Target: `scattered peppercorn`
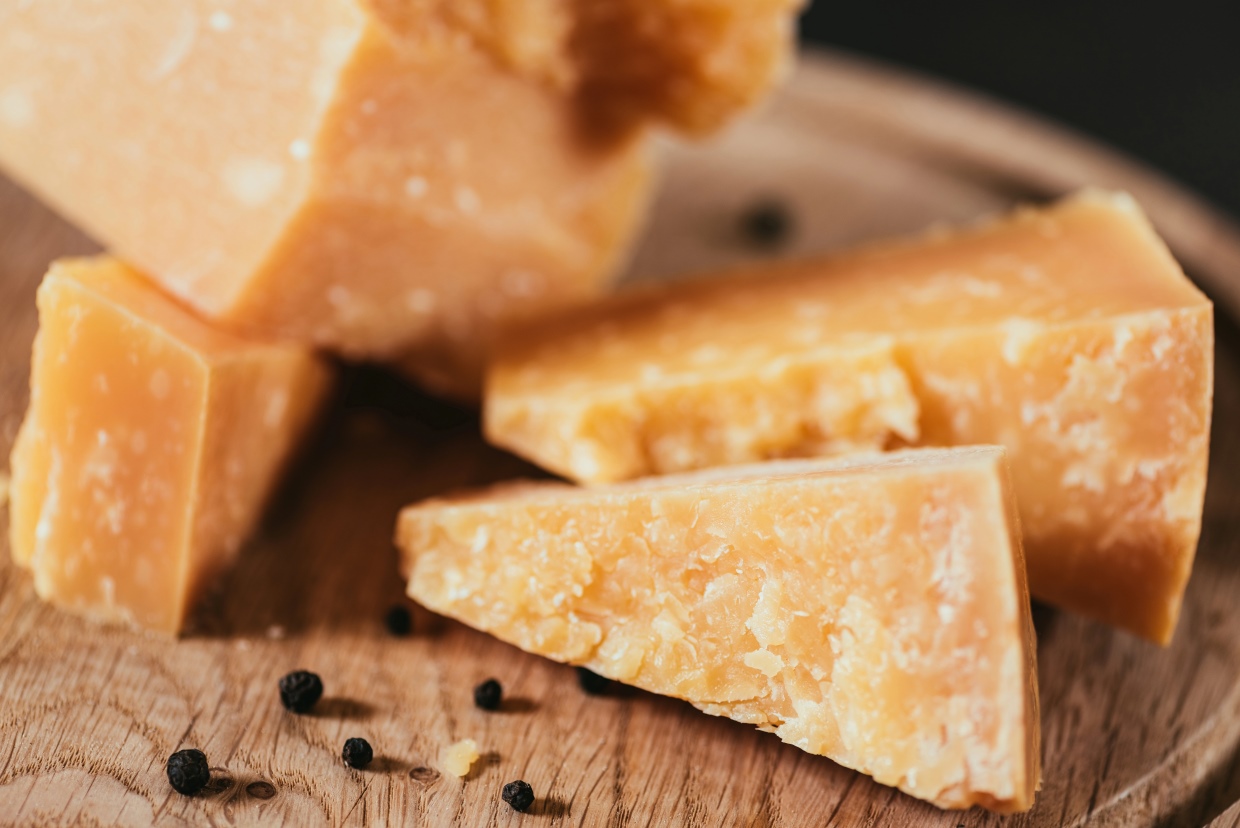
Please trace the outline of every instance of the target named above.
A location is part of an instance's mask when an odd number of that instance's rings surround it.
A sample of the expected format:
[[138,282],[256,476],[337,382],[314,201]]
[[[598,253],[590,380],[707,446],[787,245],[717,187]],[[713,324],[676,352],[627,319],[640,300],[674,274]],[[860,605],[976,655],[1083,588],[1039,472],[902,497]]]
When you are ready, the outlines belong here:
[[599,675],[583,667],[577,667],[578,679],[581,689],[588,694],[593,695],[603,695],[607,694],[612,690],[613,684],[612,680]]
[[373,750],[368,741],[362,738],[356,737],[347,739],[343,746],[342,757],[347,767],[362,769],[369,765],[373,759]]
[[524,781],[518,780],[503,785],[502,793],[502,799],[514,809],[519,812],[526,812],[532,805],[535,798],[532,787]]
[[309,712],[323,695],[323,685],[320,677],[316,674],[303,670],[298,670],[287,674],[279,680],[279,690],[281,701],[284,707],[292,712],[301,713]]
[[493,711],[500,708],[502,701],[503,688],[498,680],[491,678],[474,687],[474,701],[477,708]]
[[200,749],[186,749],[174,753],[167,759],[166,770],[167,776],[174,790],[185,795],[194,795],[203,789],[210,781],[210,771],[206,756]]
[[792,231],[793,219],[785,204],[772,198],[753,203],[741,216],[741,226],[746,236],[754,243],[766,247],[774,247],[784,242]]
[[385,618],[385,626],[390,634],[397,637],[403,637],[408,635],[412,632],[413,626],[412,615],[407,607],[400,605],[394,605],[387,612]]

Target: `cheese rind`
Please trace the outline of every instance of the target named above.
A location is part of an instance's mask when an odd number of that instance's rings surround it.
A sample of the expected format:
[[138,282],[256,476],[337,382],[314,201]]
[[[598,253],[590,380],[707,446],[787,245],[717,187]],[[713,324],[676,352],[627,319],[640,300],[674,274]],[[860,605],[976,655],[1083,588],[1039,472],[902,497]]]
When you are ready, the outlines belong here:
[[180,629],[195,599],[234,558],[257,518],[282,466],[315,416],[330,384],[329,366],[301,347],[250,341],[212,329],[171,302],[132,271],[110,258],[55,262],[38,291],[40,323],[33,354],[30,406],[11,455],[11,544],[14,561],[32,571],[41,598],[92,616],[174,633]]
[[[744,12],[721,0],[598,3],[573,0],[306,0],[295,4],[266,0],[221,7],[212,0],[133,0],[120,11],[69,0],[52,0],[0,9],[0,159],[7,171],[207,319],[246,334],[283,337],[357,358],[396,361],[430,386],[462,396],[476,396],[489,342],[506,326],[600,293],[618,267],[642,218],[649,188],[648,127],[657,121],[707,128],[728,117],[771,84],[790,48],[793,2],[768,0]],[[608,23],[616,49],[649,48],[664,70],[651,75],[629,70],[643,61],[599,61],[593,32]]]
[[584,489],[553,483],[512,484],[484,492],[409,506],[401,513],[396,536],[414,600],[534,653],[578,665],[651,691],[687,700],[706,712],[754,724],[811,753],[823,754],[945,808],[980,804],[1002,811],[1028,808],[1038,779],[1038,718],[1032,628],[1016,516],[1000,448],[902,452],[841,460],[788,461]]
[[580,0],[574,5],[578,17],[571,36],[571,51],[581,66],[577,97],[592,121],[615,130],[654,119],[697,134],[718,128],[739,111],[755,103],[788,68],[795,16],[805,4],[804,0],[670,0]]
[[[1207,464],[1212,393],[1212,304],[1189,283],[1133,202],[1126,197],[1089,192],[1044,210],[1024,210],[984,225],[816,261],[768,265],[723,277],[625,296],[559,324],[545,324],[511,345],[489,370],[484,425],[489,439],[573,480],[593,482],[772,457],[899,445],[1003,444],[1010,450],[1034,595],[1165,643],[1173,633],[1200,530]],[[853,355],[866,349],[890,355],[887,362],[858,363]],[[769,410],[737,401],[769,401]]]

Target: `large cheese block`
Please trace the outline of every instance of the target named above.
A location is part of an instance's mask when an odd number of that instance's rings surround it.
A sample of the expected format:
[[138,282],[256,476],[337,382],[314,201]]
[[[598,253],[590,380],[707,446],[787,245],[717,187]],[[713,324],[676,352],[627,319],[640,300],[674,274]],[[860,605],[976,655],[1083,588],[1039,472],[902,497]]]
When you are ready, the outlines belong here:
[[962,808],[977,804],[1005,812],[1029,808],[1039,776],[1038,715],[1033,639],[1016,513],[1000,448],[911,451],[842,460],[784,461],[586,489],[555,483],[527,483],[413,505],[402,512],[396,534],[413,599],[536,654],[577,665],[650,691],[685,699],[705,712],[756,725],[811,753],[821,754],[943,807]]
[[134,272],[110,258],[62,261],[53,265],[38,291],[40,325],[34,346],[30,405],[11,457],[10,525],[13,560],[31,570],[40,597],[91,616],[173,633],[181,627],[196,597],[234,558],[257,517],[285,462],[312,421],[330,383],[329,366],[301,347],[252,341],[214,330],[167,299]]
[[427,0],[260,0],[222,5],[214,0],[130,0],[120,6],[80,0],[43,0],[0,7],[0,165],[113,250],[211,320],[237,330],[313,343],[355,358],[396,359],[438,389],[476,395],[487,342],[503,324],[580,301],[603,288],[639,225],[648,186],[645,125],[660,121],[707,129],[748,102],[770,83],[787,57],[793,1],[736,4],[730,0]]
[[814,261],[767,265],[722,277],[629,295],[516,339],[493,366],[488,379],[484,428],[492,441],[577,481],[596,482],[758,459],[906,445],[1003,444],[1010,452],[1034,595],[1166,643],[1173,632],[1201,527],[1212,400],[1213,325],[1211,304],[1187,279],[1128,196],[1086,193],[1043,210],[1025,209],[1001,220]]

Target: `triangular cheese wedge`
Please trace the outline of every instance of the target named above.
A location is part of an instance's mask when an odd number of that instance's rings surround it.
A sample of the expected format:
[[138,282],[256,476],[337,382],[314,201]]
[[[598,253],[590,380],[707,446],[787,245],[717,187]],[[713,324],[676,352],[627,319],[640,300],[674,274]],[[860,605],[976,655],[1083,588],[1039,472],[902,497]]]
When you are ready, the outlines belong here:
[[706,712],[754,724],[809,752],[826,756],[943,807],[1016,811],[1030,807],[1039,775],[1038,709],[1032,626],[1016,514],[1001,448],[985,447],[763,464],[586,489],[555,483],[521,483],[411,506],[400,515],[397,538],[414,600],[532,652],[649,690],[686,700]]

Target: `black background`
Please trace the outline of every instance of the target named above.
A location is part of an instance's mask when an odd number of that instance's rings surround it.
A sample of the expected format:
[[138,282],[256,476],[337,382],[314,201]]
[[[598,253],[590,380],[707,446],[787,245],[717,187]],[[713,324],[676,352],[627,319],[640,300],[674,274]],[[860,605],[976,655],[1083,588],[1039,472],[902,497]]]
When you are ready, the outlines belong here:
[[1234,215],[1240,215],[1240,0],[1127,0],[990,0],[816,0],[802,19],[803,39],[917,70],[979,90],[1056,120],[1124,151],[1180,181]]

